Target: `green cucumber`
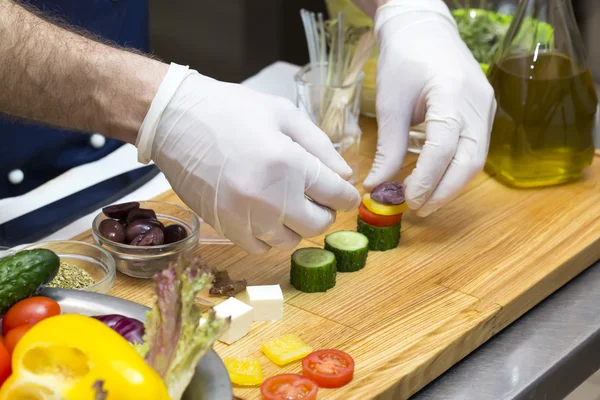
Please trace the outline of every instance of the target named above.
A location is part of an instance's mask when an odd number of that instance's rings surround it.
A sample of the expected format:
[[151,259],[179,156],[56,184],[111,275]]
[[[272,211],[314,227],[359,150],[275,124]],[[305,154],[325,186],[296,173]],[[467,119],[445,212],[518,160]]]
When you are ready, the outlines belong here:
[[398,246],[401,234],[400,232],[401,228],[401,221],[394,225],[389,227],[378,227],[367,223],[359,217],[357,223],[357,231],[363,234],[368,238],[369,246],[369,250],[376,251],[384,251],[392,249]]
[[298,290],[309,293],[318,292],[324,292],[335,286],[336,280],[336,259],[334,253],[318,248],[303,248],[295,251],[291,257],[291,266],[290,281],[293,286]]
[[342,230],[330,234],[325,237],[324,246],[325,250],[329,250],[335,255],[337,271],[342,272],[352,272],[360,270],[365,266],[367,258],[369,240],[364,234],[352,231]]
[[59,270],[60,260],[58,256],[52,251],[45,249],[35,249],[31,250],[25,250],[4,258],[0,259],[0,314],[3,314],[12,306],[19,301],[37,294],[42,288],[53,280]]

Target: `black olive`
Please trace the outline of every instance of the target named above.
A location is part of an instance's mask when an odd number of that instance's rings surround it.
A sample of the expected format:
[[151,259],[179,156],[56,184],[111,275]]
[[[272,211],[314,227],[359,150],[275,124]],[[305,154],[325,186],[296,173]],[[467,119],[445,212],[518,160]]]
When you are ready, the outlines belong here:
[[156,219],[149,219],[145,220],[142,220],[164,231],[165,227],[161,222]]
[[123,243],[125,238],[125,231],[123,225],[118,221],[111,219],[104,219],[99,225],[99,230],[102,236],[109,240],[119,243]]
[[126,231],[126,241],[130,242],[137,236],[141,235],[145,233],[154,227],[153,225],[149,223],[145,220],[138,220],[128,224]]
[[126,240],[130,243],[137,236],[144,234],[154,227],[158,228],[162,231],[164,229],[164,225],[160,221],[151,219],[141,219],[132,222],[128,224],[126,231]]
[[164,230],[165,238],[164,243],[167,244],[177,242],[184,239],[188,236],[186,229],[182,225],[178,224],[168,225]]
[[135,208],[130,211],[127,215],[127,222],[130,223],[136,220],[143,219],[152,219],[156,220],[157,219],[156,214],[153,210],[149,209]]
[[144,238],[144,234],[139,234],[141,235],[136,236],[129,244],[133,246],[138,246],[142,239]]
[[383,204],[394,205],[402,204],[405,200],[405,187],[403,184],[395,182],[385,182],[380,184],[374,188],[370,195],[371,198],[376,201]]
[[131,243],[131,245],[138,246],[155,246],[163,244],[164,240],[164,233],[160,228],[154,227],[145,233],[136,237]]
[[164,235],[163,231],[158,227],[153,228],[145,234],[143,239],[140,241],[139,246],[155,246],[160,245],[164,243]]
[[109,206],[102,209],[102,210],[105,215],[110,218],[121,219],[125,219],[131,210],[139,208],[139,202],[129,202],[125,203]]

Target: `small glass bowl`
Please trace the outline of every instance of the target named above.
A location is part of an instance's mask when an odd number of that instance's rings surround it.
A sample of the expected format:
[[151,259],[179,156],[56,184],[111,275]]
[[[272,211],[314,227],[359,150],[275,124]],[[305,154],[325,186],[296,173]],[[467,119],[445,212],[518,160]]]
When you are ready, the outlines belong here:
[[50,250],[57,254],[62,262],[65,262],[82,269],[89,273],[96,283],[87,287],[78,290],[101,293],[107,293],[114,285],[116,273],[115,261],[109,253],[100,247],[90,243],[78,241],[51,241],[36,243],[23,248],[22,250],[40,249],[41,248]]
[[155,211],[158,220],[166,226],[173,224],[180,224],[186,229],[188,236],[183,240],[174,243],[144,247],[128,245],[111,241],[103,237],[99,231],[99,226],[102,221],[108,218],[101,211],[95,218],[92,225],[92,233],[95,243],[102,247],[114,257],[117,270],[124,274],[137,278],[151,278],[158,272],[167,267],[170,262],[177,260],[179,256],[187,253],[195,248],[199,239],[200,223],[198,217],[191,211],[181,206],[169,203],[156,201],[140,201],[140,208],[151,209]]

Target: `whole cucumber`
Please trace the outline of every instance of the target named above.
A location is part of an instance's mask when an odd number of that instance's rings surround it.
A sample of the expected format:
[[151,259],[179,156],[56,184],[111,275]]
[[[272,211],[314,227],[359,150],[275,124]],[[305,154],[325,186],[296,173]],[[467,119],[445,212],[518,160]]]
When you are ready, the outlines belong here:
[[4,314],[9,308],[19,301],[37,294],[43,287],[52,281],[58,272],[60,264],[60,258],[53,252],[46,249],[34,249],[21,251],[13,255],[0,259],[0,315]]

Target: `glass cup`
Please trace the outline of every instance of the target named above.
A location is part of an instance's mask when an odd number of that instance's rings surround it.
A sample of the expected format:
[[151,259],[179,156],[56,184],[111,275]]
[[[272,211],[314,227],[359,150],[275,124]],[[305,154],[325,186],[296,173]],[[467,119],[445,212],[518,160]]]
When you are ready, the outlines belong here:
[[304,67],[295,75],[296,104],[307,116],[329,136],[335,148],[342,156],[353,170],[353,174],[349,182],[353,184],[357,183],[358,179],[360,141],[362,132],[359,125],[360,105],[360,97],[364,76],[362,72],[353,80],[336,86],[329,83],[327,79],[327,69],[326,64],[317,64],[317,68],[313,71],[310,64]]

